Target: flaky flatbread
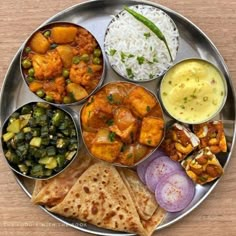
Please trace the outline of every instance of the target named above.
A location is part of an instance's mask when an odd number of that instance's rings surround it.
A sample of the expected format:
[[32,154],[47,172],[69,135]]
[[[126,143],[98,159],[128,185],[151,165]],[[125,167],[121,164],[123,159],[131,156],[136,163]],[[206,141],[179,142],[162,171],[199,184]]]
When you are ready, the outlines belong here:
[[57,176],[51,179],[47,180],[38,180],[36,181],[34,190],[32,196],[32,202],[36,204],[41,204],[50,207],[54,206],[61,202],[72,187],[82,173],[88,168],[91,163],[91,157],[83,151],[79,153],[79,154],[73,162],[67,169]]
[[134,202],[141,219],[145,220],[149,220],[152,216],[158,207],[158,205],[156,201],[154,196],[140,180],[135,171],[128,169],[124,168],[120,168],[119,171],[123,180],[127,187]]
[[66,217],[70,217],[82,220],[82,221],[91,223],[99,227],[120,231],[124,231],[146,236],[148,235],[142,224],[134,203],[127,188],[115,167],[109,164],[103,162],[99,162],[89,167],[77,181],[66,196],[62,202],[54,207],[49,209],[50,211]]

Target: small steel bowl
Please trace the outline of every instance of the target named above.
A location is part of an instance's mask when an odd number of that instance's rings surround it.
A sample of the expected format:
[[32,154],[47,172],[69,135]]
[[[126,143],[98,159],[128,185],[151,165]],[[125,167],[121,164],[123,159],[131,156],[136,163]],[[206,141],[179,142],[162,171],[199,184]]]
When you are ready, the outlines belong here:
[[[72,112],[69,107],[63,108],[50,104],[46,102],[40,102],[36,101],[34,102],[27,103],[19,107],[10,115],[6,119],[3,124],[1,131],[1,146],[6,160],[10,168],[16,173],[24,177],[31,179],[39,180],[43,180],[52,178],[56,176],[65,170],[73,161],[77,157],[80,146],[80,140],[78,128],[79,126],[76,121],[78,118],[76,114]],[[34,156],[29,156],[27,160],[27,155],[33,155],[29,153],[29,152],[30,142],[34,136],[28,141],[24,139],[21,144],[25,143],[29,144],[27,152],[24,156],[19,156],[17,152],[16,153],[17,148],[17,144],[14,139],[16,137],[16,133],[12,138],[5,142],[2,136],[7,133],[7,128],[9,124],[11,118],[13,114],[19,113],[23,107],[27,106],[32,107],[39,103],[47,108],[46,108],[48,112],[56,110],[60,110],[61,111],[70,118],[73,123],[76,132],[75,137],[77,141],[77,149],[73,149],[70,154],[71,156],[64,162],[63,166],[59,167],[59,165],[57,170],[52,170],[51,175],[45,176],[34,176],[30,175],[30,171],[32,167],[27,165],[28,169],[26,173],[21,172],[18,165],[22,164],[26,165],[27,161],[32,161],[37,164],[39,164],[38,159]],[[14,151],[19,161],[17,164],[12,162],[7,158],[6,154],[9,150]],[[24,132],[24,127],[28,127],[33,128],[31,126],[27,126],[28,122],[25,126],[21,127],[19,131]],[[51,143],[44,145],[45,151],[47,147],[54,145]],[[55,141],[54,147],[56,145],[56,141],[63,136],[59,137],[59,135]],[[48,123],[52,122],[52,117],[49,117]],[[52,135],[49,135],[48,138],[50,139],[54,138],[49,137]],[[46,170],[45,163],[43,169]],[[57,151],[56,156],[60,153]],[[66,147],[66,151],[69,152],[69,151]],[[32,109],[31,112],[32,114]],[[21,118],[16,118],[19,119]],[[46,137],[42,138],[43,139]]]
[[[135,167],[140,163],[148,158],[160,145],[164,138],[165,134],[165,119],[163,111],[159,101],[156,95],[146,88],[140,85],[135,84],[130,82],[125,82],[120,81],[116,82],[110,82],[104,85],[92,96],[90,98],[82,107],[80,111],[80,129],[82,134],[82,138],[86,148],[89,154],[96,159],[98,159],[107,162],[104,160],[92,154],[90,148],[86,142],[86,138],[84,136],[84,132],[96,134],[99,130],[94,130],[94,128],[91,124],[87,125],[83,119],[88,119],[82,117],[89,117],[94,110],[87,111],[83,109],[90,109],[89,106],[91,104],[95,101],[97,94],[100,98],[104,95],[108,100],[110,104],[114,105],[113,109],[111,114],[115,114],[114,113],[117,108],[124,107],[131,108],[128,106],[126,106],[124,100],[120,103],[110,103],[110,94],[113,94],[108,92],[112,88],[107,86],[114,85],[114,89],[119,86],[130,86],[127,90],[130,92],[137,87],[140,87],[144,89],[154,97],[157,103],[151,111],[152,113],[151,117],[158,117],[163,119],[164,125],[162,136],[158,144],[154,147],[149,146],[142,144],[148,148],[150,148],[143,157],[132,165],[126,165],[113,160],[113,162],[107,161],[108,162],[116,166],[123,167]],[[113,116],[108,119],[113,121],[111,125],[109,122],[106,122],[107,126],[104,128],[110,131],[109,128],[112,124],[113,126],[114,118]],[[95,104],[96,112],[97,112],[96,117],[103,117],[99,113],[99,109]],[[139,118],[135,117],[140,121],[145,117]],[[126,144],[122,141],[123,148]],[[139,124],[139,131],[137,131],[138,134],[141,128]],[[83,111],[84,115],[88,113],[88,116],[83,116]],[[134,111],[130,110],[133,114],[134,114]],[[138,143],[137,140],[133,143]],[[118,140],[120,139],[117,134]],[[106,92],[103,94],[104,90]],[[126,99],[126,95],[125,97],[124,99]]]
[[[115,28],[119,21],[124,15],[129,14],[126,10],[123,10],[113,17],[108,26],[105,34],[104,43],[105,52],[112,69],[120,76],[126,80],[132,82],[146,82],[154,80],[161,77],[167,71],[169,67],[173,64],[178,52],[179,46],[179,34],[178,29],[175,23],[172,19],[167,13],[160,9],[156,7],[147,5],[134,5],[129,7],[136,11],[146,8],[150,11],[154,9],[158,11],[161,16],[167,17],[176,35],[171,38],[172,41],[176,41],[176,48],[171,52],[172,54],[173,61],[164,61],[160,66],[158,61],[160,59],[155,51],[159,50],[155,44],[150,39],[150,45],[151,55],[147,58],[142,56],[144,51],[147,51],[147,47],[143,49],[138,52],[139,55],[135,55],[131,52],[134,51],[131,46],[135,43],[129,37],[129,36],[120,31],[115,35],[113,27]],[[139,23],[137,23],[137,27],[142,24],[144,29],[146,28],[145,32],[141,34],[142,33],[137,32],[137,38],[142,39],[143,36],[143,41],[139,43],[146,47],[142,42],[145,42],[150,36],[154,37],[159,38],[155,35],[152,36],[153,32],[142,23],[137,20],[138,19],[132,18]],[[122,51],[118,49],[116,45],[120,45],[124,42],[130,40],[130,45],[129,52]],[[149,78],[141,79],[139,78],[142,76],[138,71],[148,71],[149,75],[145,74],[144,76]],[[159,67],[159,72],[151,74],[153,67]],[[117,44],[109,34],[114,34],[114,38],[118,38]],[[134,31],[134,28],[130,28],[130,32]],[[142,66],[146,62],[146,68]],[[136,45],[136,47],[141,47],[140,45]],[[169,56],[168,57],[164,60],[168,60]],[[166,67],[162,70],[161,67]],[[123,21],[121,25],[125,23]]]
[[[160,86],[159,90],[159,94],[160,100],[167,114],[174,119],[180,122],[188,124],[198,124],[206,122],[212,119],[219,114],[223,107],[226,101],[228,91],[226,81],[221,71],[215,65],[208,61],[200,58],[188,58],[179,62],[174,65],[167,71],[162,80]],[[213,69],[214,74],[208,79],[209,81],[204,83],[199,76],[203,76],[206,81],[209,74],[208,69]],[[177,101],[179,95],[179,99],[178,104],[169,101],[169,105],[175,106],[174,110],[168,106],[168,97],[173,96],[174,100]],[[194,114],[194,106],[199,108],[196,115],[192,118],[186,118],[185,114]],[[211,93],[218,94],[217,99],[222,98],[218,100],[209,100],[209,94]],[[213,86],[218,83],[221,83],[222,88],[218,90]],[[216,106],[216,108],[211,110],[209,108],[210,104]],[[199,110],[203,107],[207,109],[202,110],[203,114],[202,117]],[[203,92],[204,86],[206,91],[206,85],[207,87],[207,91]],[[212,88],[212,91],[209,90]],[[188,93],[191,91],[191,94]]]
[[[78,82],[75,82],[87,91],[88,95],[77,100],[71,97],[72,92],[66,90],[67,83],[70,83],[70,74],[65,77],[65,81],[62,101],[57,101],[53,100],[51,101],[46,99],[45,87],[37,89],[42,90],[45,93],[37,94],[37,91],[32,91],[29,89],[36,96],[42,99],[51,104],[62,105],[78,105],[84,103],[89,97],[92,94],[101,86],[104,80],[105,76],[105,62],[103,50],[96,39],[93,34],[83,27],[79,25],[69,22],[65,22],[61,21],[59,22],[55,22],[49,23],[35,30],[31,35],[26,41],[21,52],[20,59],[20,69],[22,77],[29,88],[30,84],[30,81],[35,79],[34,74],[32,77],[29,73],[29,69],[34,68],[32,61],[32,57],[35,53],[41,56],[45,56],[48,51],[52,51],[58,46],[63,46],[68,45],[72,47],[71,52],[66,53],[70,53],[70,57],[75,56],[75,50],[78,54],[79,47],[77,43],[77,45],[72,45],[74,41],[66,43],[54,43],[49,33],[49,37],[44,35],[48,33],[47,32],[51,32],[52,28],[60,26],[73,27],[80,29],[86,30],[95,40],[97,44],[97,48],[101,49],[101,55],[98,57],[101,61],[102,69],[100,79],[99,77],[98,82],[94,88],[88,91],[86,85],[82,85]],[[63,73],[64,69],[70,72],[71,66],[65,67],[65,63],[58,52],[57,62],[54,55],[54,59],[57,63],[52,64],[50,68],[54,68],[53,76],[48,75],[49,78],[44,77],[40,78],[36,78],[37,81],[42,82],[48,81],[47,82],[54,81],[56,77],[63,77]],[[44,53],[36,52],[32,51],[30,45],[34,36],[40,32],[43,36],[50,43],[50,47]],[[93,55],[92,51],[89,55],[89,60],[84,62],[88,65],[87,68],[88,68],[84,75],[88,74],[93,72],[89,65],[94,64],[92,63]],[[24,68],[22,64],[25,59],[29,59],[32,65],[28,68]],[[62,67],[60,67],[61,71],[55,71],[55,69],[58,65],[58,60],[62,62]],[[63,99],[65,95],[71,99],[71,101],[64,103]],[[77,55],[80,59],[81,62],[81,55]],[[47,67],[47,71],[50,71],[49,67]],[[82,54],[88,54],[87,51]],[[44,63],[40,62],[42,63],[37,65],[39,66]],[[56,90],[56,92],[61,93],[60,91]],[[43,58],[45,64],[46,59]],[[56,87],[55,84],[51,87]],[[49,62],[52,61],[50,57]],[[42,60],[42,59],[38,59],[38,61]],[[77,59],[77,64],[79,63]],[[43,76],[41,72],[41,76]]]

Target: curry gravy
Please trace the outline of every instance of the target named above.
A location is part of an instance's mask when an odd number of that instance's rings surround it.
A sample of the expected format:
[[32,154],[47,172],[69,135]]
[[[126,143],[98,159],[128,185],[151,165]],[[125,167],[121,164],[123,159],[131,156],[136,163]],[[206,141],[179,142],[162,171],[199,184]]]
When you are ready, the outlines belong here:
[[211,64],[206,61],[199,59],[188,59],[177,64],[168,71],[162,81],[160,91],[163,104],[168,113],[176,119],[185,123],[200,123],[210,119],[219,111],[222,106],[226,96],[226,88],[222,77],[219,71]]

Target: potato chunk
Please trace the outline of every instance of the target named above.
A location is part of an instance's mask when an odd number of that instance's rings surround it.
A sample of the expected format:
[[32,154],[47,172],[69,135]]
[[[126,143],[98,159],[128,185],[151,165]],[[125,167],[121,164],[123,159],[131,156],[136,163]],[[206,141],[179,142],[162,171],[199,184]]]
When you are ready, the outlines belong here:
[[135,114],[140,117],[143,117],[148,114],[151,109],[156,105],[156,98],[150,93],[143,88],[138,86],[131,90],[127,97],[126,102],[130,107],[130,108],[134,113]]
[[115,139],[114,134],[107,129],[100,129],[97,134],[94,140],[93,141],[91,148],[91,153],[96,157],[102,160],[110,162],[114,162],[117,157],[118,157],[123,143]]
[[62,60],[63,64],[65,68],[70,68],[72,64],[72,59],[74,55],[72,50],[71,46],[67,45],[59,45],[56,49],[58,52]]
[[37,53],[44,54],[46,53],[50,46],[50,45],[49,41],[45,38],[41,32],[38,32],[34,35],[33,35],[32,39],[30,41],[30,45],[29,45],[32,50]]
[[153,117],[144,117],[142,123],[141,130],[139,138],[139,141],[140,143],[145,145],[154,147],[158,145],[160,142],[163,136],[164,128],[164,122],[162,119]]
[[37,79],[48,79],[52,78],[61,74],[63,65],[60,57],[57,51],[50,51],[46,53],[48,54],[42,55],[36,54],[32,56],[32,61],[35,74],[34,74]]
[[77,29],[76,27],[72,26],[56,26],[51,29],[51,37],[54,42],[60,44],[73,42],[75,38],[78,30]]
[[86,90],[81,86],[79,84],[73,83],[69,83],[66,88],[68,93],[70,94],[71,93],[75,99],[77,101],[78,101],[88,96],[88,94]]

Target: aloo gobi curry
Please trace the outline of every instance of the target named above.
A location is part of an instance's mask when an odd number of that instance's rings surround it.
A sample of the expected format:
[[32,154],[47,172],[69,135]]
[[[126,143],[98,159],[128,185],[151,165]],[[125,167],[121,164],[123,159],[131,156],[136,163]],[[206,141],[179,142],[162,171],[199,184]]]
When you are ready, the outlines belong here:
[[95,90],[101,78],[103,70],[103,61],[102,52],[95,38],[85,29],[77,25],[66,23],[55,23],[44,27],[33,34],[33,35],[26,44],[22,56],[21,63],[23,75],[27,82],[30,90],[40,97],[49,102],[61,104],[68,104],[80,101],[88,96],[92,92]]
[[90,97],[88,101],[83,107],[81,111],[81,124],[84,141],[88,149],[93,156],[102,160],[127,166],[132,166],[134,165],[147,156],[159,145],[164,135],[164,122],[162,110],[156,97],[150,92],[141,86],[126,82],[114,82],[106,85],[94,95]]

